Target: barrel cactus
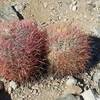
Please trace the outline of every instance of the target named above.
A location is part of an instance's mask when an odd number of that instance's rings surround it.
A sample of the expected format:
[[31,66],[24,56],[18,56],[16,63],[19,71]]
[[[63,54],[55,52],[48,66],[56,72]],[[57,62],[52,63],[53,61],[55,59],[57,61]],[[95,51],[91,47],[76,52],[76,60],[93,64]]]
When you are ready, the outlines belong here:
[[49,36],[49,46],[50,52],[48,56],[49,60],[51,64],[50,70],[56,75],[60,76],[71,75],[76,75],[85,71],[86,67],[89,62],[89,61],[91,58],[91,48],[90,43],[91,45],[91,40],[89,36],[76,25],[72,24],[74,23],[69,24],[63,23],[56,23],[58,24],[53,24],[48,26],[47,28]]
[[2,22],[0,24],[0,76],[2,76],[9,80],[13,80],[16,81],[21,82],[29,80],[33,77],[35,76],[35,75],[41,68],[45,62],[46,55],[47,45],[46,46],[47,36],[46,31],[42,29],[37,25],[35,21],[25,20],[20,20],[22,21],[18,21]]

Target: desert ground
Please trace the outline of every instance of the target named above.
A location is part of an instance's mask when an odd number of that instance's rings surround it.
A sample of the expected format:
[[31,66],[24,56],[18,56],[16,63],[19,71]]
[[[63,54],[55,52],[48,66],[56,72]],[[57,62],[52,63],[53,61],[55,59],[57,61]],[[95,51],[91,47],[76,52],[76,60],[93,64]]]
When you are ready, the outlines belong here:
[[[0,80],[4,83],[5,89],[8,93],[4,92],[0,92],[0,100],[100,100],[100,46],[100,38],[99,40],[100,35],[100,0],[0,0],[0,21],[2,21],[19,20],[17,15],[16,14],[16,13],[12,8],[13,5],[17,11],[26,19],[36,20],[38,24],[42,27],[46,27],[50,24],[60,22],[73,22],[75,23],[84,29],[87,33],[88,34],[92,36],[97,36],[98,40],[95,40],[97,44],[95,45],[99,48],[97,52],[99,51],[98,56],[98,63],[96,63],[89,73],[85,72],[79,77],[66,76],[60,79],[56,78],[52,75],[51,74],[44,77],[41,76],[41,79],[38,80],[33,82],[29,82],[23,85],[24,84],[19,84],[13,81],[9,81],[1,77]],[[0,91],[2,90],[2,84],[0,84],[1,86],[0,85],[1,90]]]

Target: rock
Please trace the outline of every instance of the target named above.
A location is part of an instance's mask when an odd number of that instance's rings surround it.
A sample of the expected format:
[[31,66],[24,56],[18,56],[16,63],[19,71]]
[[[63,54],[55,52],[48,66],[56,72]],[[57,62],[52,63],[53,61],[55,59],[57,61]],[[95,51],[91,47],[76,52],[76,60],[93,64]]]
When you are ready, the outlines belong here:
[[83,91],[82,90],[79,86],[66,86],[64,90],[64,94],[67,94],[65,93],[70,94],[79,94]]
[[100,94],[96,99],[96,100],[100,100]]
[[99,26],[92,28],[91,32],[92,30],[96,36],[99,37],[100,37],[100,26]]
[[75,79],[71,76],[69,76],[68,79],[65,84],[70,86],[75,85],[77,84],[77,80]]
[[9,89],[7,89],[9,94],[11,94],[13,91],[14,90],[10,87],[7,88]]
[[9,85],[14,91],[18,86],[18,84],[16,82],[12,81],[9,83]]
[[84,99],[85,100],[96,100],[96,98],[91,89],[87,90],[81,94]]
[[93,80],[98,87],[100,87],[100,70],[97,70],[93,76]]
[[73,6],[72,9],[72,11],[76,11],[78,7],[77,6]]
[[51,76],[50,79],[52,81],[55,79]]
[[67,94],[65,93],[70,94],[79,94],[83,91],[82,90],[79,86],[76,86],[77,82],[77,80],[71,76],[69,76],[67,80],[65,82],[64,90],[64,94]]
[[74,0],[70,6],[70,8],[72,11],[76,11],[78,8],[77,3],[78,2]]
[[32,93],[34,94],[32,95],[37,95],[38,94],[38,90],[36,89],[34,89]]
[[48,4],[47,2],[43,2],[44,9],[45,8],[47,8]]
[[78,98],[80,97],[75,97],[74,95],[70,94],[66,94],[66,95],[58,98],[55,100],[80,100]]
[[11,20],[18,19],[15,13],[11,7],[11,5],[10,4],[6,4],[4,5],[0,5],[0,20]]
[[22,0],[24,1],[20,0],[15,0],[15,2],[12,2],[11,5],[15,6],[15,9],[20,12],[23,12],[21,11],[25,10],[26,7],[28,3],[28,0]]
[[11,94],[13,91],[14,90],[18,87],[18,84],[16,82],[12,81],[11,81],[8,86],[8,92]]

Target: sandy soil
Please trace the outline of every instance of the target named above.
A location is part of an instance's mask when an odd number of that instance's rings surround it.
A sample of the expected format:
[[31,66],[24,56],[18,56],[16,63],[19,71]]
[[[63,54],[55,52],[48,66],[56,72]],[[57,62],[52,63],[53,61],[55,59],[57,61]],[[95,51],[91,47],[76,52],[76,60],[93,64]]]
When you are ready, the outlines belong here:
[[[40,25],[44,27],[48,26],[48,24],[55,23],[60,22],[58,21],[65,22],[71,21],[74,22],[80,25],[80,27],[83,27],[89,34],[93,34],[100,25],[100,0],[0,0],[0,19],[3,20],[9,20],[18,19],[16,16],[15,12],[10,8],[13,4],[17,10],[22,14],[25,19],[35,19],[38,23]],[[14,90],[9,90],[9,82],[2,79],[6,85],[6,86],[11,93],[10,93],[12,100],[56,100],[56,98],[63,94],[65,92],[66,78],[62,79],[53,79],[52,76],[50,76],[46,79],[42,78],[41,80],[37,82],[29,83],[24,86],[23,85],[19,86]],[[78,93],[79,95],[82,89],[78,87],[77,87],[75,92],[75,94],[78,88]],[[89,83],[90,82],[91,84],[91,78],[90,80],[88,75],[87,79]],[[70,90],[72,94],[73,91],[74,90]],[[10,100],[11,100],[11,99],[7,99]],[[7,13],[4,13],[5,12]]]

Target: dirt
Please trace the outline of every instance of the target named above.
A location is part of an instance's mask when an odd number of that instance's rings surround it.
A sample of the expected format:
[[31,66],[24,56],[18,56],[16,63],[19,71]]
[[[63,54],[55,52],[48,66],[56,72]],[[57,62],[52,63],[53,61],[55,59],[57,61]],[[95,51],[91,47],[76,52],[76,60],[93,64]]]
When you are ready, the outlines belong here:
[[[74,22],[87,31],[87,33],[95,35],[93,32],[97,28],[100,26],[100,0],[0,0],[0,12],[1,10],[3,15],[2,17],[0,14],[0,20],[10,20],[14,19],[18,20],[18,19],[14,11],[10,8],[10,10],[5,10],[8,6],[8,8],[14,5],[17,11],[21,13],[25,19],[35,19],[39,25],[43,26],[44,27],[48,26],[48,24],[50,24],[60,22]],[[56,100],[56,98],[63,94],[65,88],[64,85],[66,81],[66,78],[62,79],[53,79],[51,75],[51,78],[49,75],[49,77],[45,79],[43,78],[37,82],[29,83],[28,83],[25,85],[18,86],[16,89],[11,91],[10,95],[12,100]],[[8,90],[9,84],[8,86],[9,82],[8,81],[4,81],[4,78],[3,80],[6,85],[6,86]],[[6,13],[4,13],[2,12],[6,11]]]

